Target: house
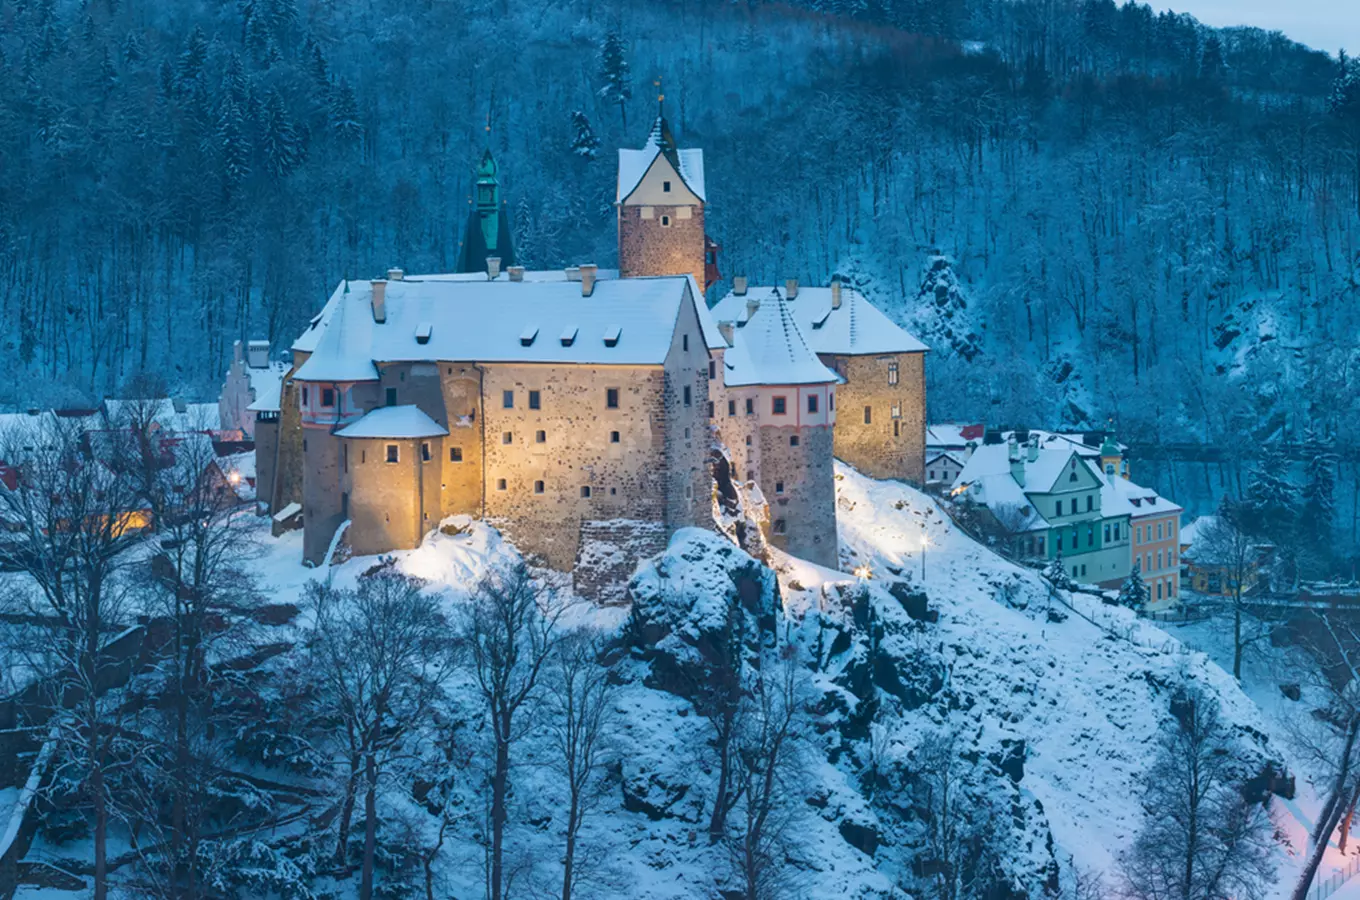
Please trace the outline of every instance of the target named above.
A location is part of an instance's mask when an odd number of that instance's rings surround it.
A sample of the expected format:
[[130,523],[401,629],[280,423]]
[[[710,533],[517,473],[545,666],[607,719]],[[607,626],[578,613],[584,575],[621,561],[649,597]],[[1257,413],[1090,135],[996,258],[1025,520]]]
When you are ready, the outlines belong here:
[[1252,542],[1239,562],[1232,557],[1238,556],[1211,536],[1220,528],[1230,529],[1219,516],[1207,515],[1197,518],[1180,531],[1178,540],[1182,565],[1181,576],[1196,594],[1222,597],[1233,596],[1235,583],[1240,576],[1242,593],[1249,593],[1259,584],[1263,570],[1275,548],[1267,544]]
[[[1183,508],[1156,493],[1108,470],[1103,473],[1102,504],[1107,516],[1125,516],[1132,534],[1130,566],[1139,570],[1141,578],[1147,584],[1150,602],[1179,599],[1181,586],[1180,561],[1180,520]],[[1116,473],[1122,470],[1122,459],[1108,463]],[[1102,454],[1103,461],[1111,461],[1112,455]],[[1112,581],[1104,586],[1117,587]]]
[[962,453],[955,451],[932,451],[928,449],[926,456],[926,470],[925,485],[930,486],[951,486],[962,471],[966,463],[966,456]]
[[219,430],[252,440],[255,433],[255,420],[261,411],[277,411],[280,386],[288,368],[283,362],[270,361],[270,343],[266,340],[253,340],[244,348],[240,340],[233,345],[233,357],[219,397],[217,415]]

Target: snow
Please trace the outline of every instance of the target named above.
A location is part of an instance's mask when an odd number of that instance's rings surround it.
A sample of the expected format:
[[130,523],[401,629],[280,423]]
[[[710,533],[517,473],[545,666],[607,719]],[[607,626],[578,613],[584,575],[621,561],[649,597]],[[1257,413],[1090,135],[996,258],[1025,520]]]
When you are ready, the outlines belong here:
[[[313,350],[296,375],[299,380],[333,382],[376,380],[374,361],[473,360],[484,362],[551,362],[590,364],[659,365],[665,361],[684,302],[702,306],[687,288],[692,279],[681,276],[597,281],[591,296],[583,296],[579,281],[530,278],[527,272],[524,281],[412,276],[386,283],[385,294],[386,321],[375,324],[371,309],[371,283],[356,281],[338,287],[317,322],[294,343],[294,350]],[[527,330],[553,337],[577,329],[580,336],[568,346],[554,339],[521,340]],[[428,342],[420,343],[415,335],[424,324],[432,330]],[[612,345],[604,342],[607,331],[619,328],[619,340]]]
[[291,502],[285,506],[273,515],[273,520],[277,522],[285,522],[302,511],[302,507],[300,503],[296,502]]
[[245,368],[254,398],[246,409],[256,412],[279,412],[281,407],[281,394],[283,379],[287,371],[287,365],[273,361],[265,368]]
[[926,436],[926,448],[938,448],[944,450],[964,450],[970,441],[980,445],[984,436],[984,428],[980,424],[936,423],[927,427]]
[[1112,476],[1106,475],[1098,471],[1097,467],[1088,463],[1102,481],[1101,500],[1102,513],[1107,517],[1127,515],[1133,518],[1183,512],[1182,507],[1154,492],[1118,475]]
[[754,316],[745,327],[734,330],[734,345],[726,352],[724,384],[735,387],[757,385],[794,385],[836,383],[840,378],[824,365],[809,347],[790,310],[790,304],[775,290],[760,304],[767,314]]
[[[659,141],[662,121],[659,117],[654,124],[646,144],[642,149],[623,148],[618,151],[618,176],[616,202],[622,203],[633,193],[662,152]],[[706,200],[703,155],[702,149],[678,149],[679,174],[686,185],[701,201]]]
[[[841,289],[842,303],[839,309],[833,309],[831,287],[800,287],[794,299],[788,301],[790,314],[795,319],[809,346],[815,353],[849,355],[924,352],[930,349],[891,320],[857,291],[846,286]],[[766,299],[779,288],[750,286],[744,296],[730,292],[712,308],[716,321],[731,321],[748,328],[747,299]],[[760,318],[758,310],[751,318]]]
[[415,405],[376,407],[353,423],[338,431],[337,436],[344,438],[377,438],[410,439],[444,436],[450,433]]
[[[1020,445],[1017,451],[1024,468],[1024,491],[1046,493],[1052,489],[1058,478],[1067,467],[1074,452],[1071,448],[1052,449],[1041,447],[1035,460],[1030,460],[1027,446]],[[1010,446],[1005,443],[980,446],[971,454],[954,484],[956,488],[982,479],[988,476],[1011,476]]]

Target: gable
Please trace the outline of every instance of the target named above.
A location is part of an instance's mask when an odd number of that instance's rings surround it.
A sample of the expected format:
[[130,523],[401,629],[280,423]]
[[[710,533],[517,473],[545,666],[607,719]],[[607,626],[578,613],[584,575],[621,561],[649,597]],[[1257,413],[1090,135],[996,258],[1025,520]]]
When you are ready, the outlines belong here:
[[[695,193],[665,155],[658,152],[633,190],[623,197],[620,202],[630,205],[678,206],[692,206],[701,205],[703,201]],[[670,192],[665,191],[666,181],[670,183]]]

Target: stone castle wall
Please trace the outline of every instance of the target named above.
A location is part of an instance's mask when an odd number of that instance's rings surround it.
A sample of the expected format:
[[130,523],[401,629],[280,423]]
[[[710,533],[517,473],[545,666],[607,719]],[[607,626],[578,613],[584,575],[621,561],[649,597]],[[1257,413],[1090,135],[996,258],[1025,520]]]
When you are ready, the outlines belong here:
[[[871,477],[900,479],[917,484],[924,484],[926,411],[925,407],[924,352],[876,356],[824,356],[823,362],[844,376],[847,382],[837,388],[836,396],[835,455]],[[890,365],[895,362],[898,367],[898,384],[889,384]],[[870,409],[870,422],[865,422],[865,407]],[[899,414],[893,415],[895,406]]]
[[697,313],[687,304],[683,308],[681,321],[677,323],[664,365],[663,413],[666,421],[663,465],[666,482],[666,505],[664,522],[670,530],[712,522],[712,481],[709,469],[709,458],[711,451],[709,363],[709,357]]
[[315,564],[322,560],[336,529],[342,521],[342,491],[340,457],[340,440],[326,427],[305,426],[300,429],[302,442],[302,464],[306,472],[303,488],[304,529],[303,554],[305,559]]
[[[759,428],[757,437],[760,447],[760,461],[758,481],[769,507],[770,522],[767,538],[771,544],[797,557],[832,568],[838,565],[832,429],[824,426],[798,427],[766,427]],[[798,446],[793,446],[792,437],[798,437]]]
[[[437,525],[440,516],[438,484],[443,439],[342,439],[342,488],[348,496],[348,513],[351,523],[345,538],[356,555],[368,555],[417,546],[426,532]],[[387,462],[387,445],[397,445],[398,462]],[[429,444],[431,458],[427,461],[422,458],[422,444]]]
[[258,419],[255,426],[256,482],[256,500],[263,505],[268,512],[273,513],[274,483],[279,444],[279,421]]
[[[619,205],[618,210],[619,264],[621,277],[672,275],[693,275],[701,289],[705,280],[704,206],[645,206]],[[668,218],[670,225],[663,225],[663,216]],[[696,302],[704,302],[702,297],[697,297]]]

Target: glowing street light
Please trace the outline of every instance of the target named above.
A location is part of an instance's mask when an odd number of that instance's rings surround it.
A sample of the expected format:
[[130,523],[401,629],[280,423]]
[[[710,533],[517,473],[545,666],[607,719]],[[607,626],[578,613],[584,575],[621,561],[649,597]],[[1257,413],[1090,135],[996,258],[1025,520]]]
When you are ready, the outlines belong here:
[[858,578],[866,580],[870,578],[871,574],[870,568],[866,565],[862,565],[854,569],[854,575]]
[[921,576],[923,585],[926,577],[926,551],[929,545],[929,539],[927,534],[923,531],[920,536],[921,558],[922,567]]

